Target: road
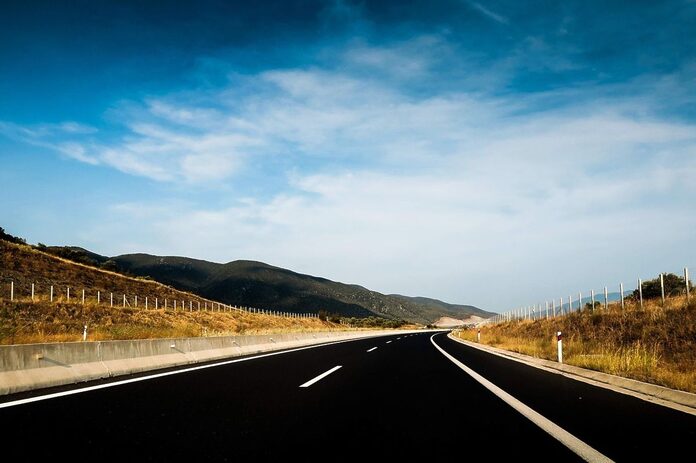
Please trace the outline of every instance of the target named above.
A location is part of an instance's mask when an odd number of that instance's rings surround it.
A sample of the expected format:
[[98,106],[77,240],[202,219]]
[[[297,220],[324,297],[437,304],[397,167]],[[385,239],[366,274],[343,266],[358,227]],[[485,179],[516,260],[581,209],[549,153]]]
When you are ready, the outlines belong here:
[[410,335],[392,335],[290,351],[151,378],[144,374],[138,381],[7,406],[29,395],[2,398],[0,417],[3,455],[16,451],[26,459],[67,457],[76,460],[166,460],[188,458],[219,461],[243,461],[298,457],[313,461],[344,460],[361,457],[412,458],[486,458],[493,461],[582,461],[578,455],[491,392],[436,349],[433,343],[597,452],[616,461],[666,461],[678,455],[693,455],[693,443],[696,436],[696,416],[690,415],[470,348],[447,338],[445,334],[422,333]]

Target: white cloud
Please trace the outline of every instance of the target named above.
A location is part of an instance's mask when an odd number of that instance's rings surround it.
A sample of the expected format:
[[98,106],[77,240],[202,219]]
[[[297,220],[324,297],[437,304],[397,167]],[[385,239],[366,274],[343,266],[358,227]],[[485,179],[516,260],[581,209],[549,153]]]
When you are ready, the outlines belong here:
[[[522,125],[511,121],[477,129],[478,141],[458,153],[433,160],[427,168],[400,172],[393,169],[345,169],[340,172],[294,174],[291,189],[264,200],[251,198],[230,202],[227,207],[212,208],[189,204],[168,208],[132,205],[146,211],[150,225],[134,249],[158,253],[189,255],[221,261],[247,257],[388,292],[429,295],[454,301],[475,303],[491,309],[507,309],[506,304],[533,302],[560,292],[597,289],[612,279],[634,278],[634,272],[654,272],[667,262],[689,257],[682,254],[696,221],[691,200],[696,194],[696,140],[689,125],[631,118],[600,111],[594,116],[573,117],[565,112],[528,117]],[[511,294],[490,291],[497,281]],[[653,224],[669,224],[669,231]]]
[[361,71],[404,66],[411,75],[431,76],[433,61],[412,59],[408,53],[359,44],[337,68],[279,69],[245,77],[216,92],[154,97],[114,114],[125,134],[107,138],[66,124],[58,138],[54,128],[0,125],[0,131],[44,144],[82,162],[97,163],[161,182],[185,182],[198,193],[200,185],[246,182],[256,190],[213,190],[214,201],[188,202],[164,201],[122,204],[84,226],[85,245],[109,253],[141,251],[194,256],[218,261],[249,258],[370,287],[377,290],[426,295],[498,309],[572,291],[626,277],[626,268],[645,276],[693,257],[690,232],[696,225],[693,202],[696,192],[696,131],[693,123],[659,118],[650,109],[659,103],[645,91],[629,97],[612,96],[590,89],[511,97],[462,91],[413,92],[400,76],[376,79]]

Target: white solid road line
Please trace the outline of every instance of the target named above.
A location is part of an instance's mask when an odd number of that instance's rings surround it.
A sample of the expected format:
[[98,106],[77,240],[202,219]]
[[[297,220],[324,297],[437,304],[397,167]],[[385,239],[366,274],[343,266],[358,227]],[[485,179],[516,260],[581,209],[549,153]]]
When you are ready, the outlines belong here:
[[299,386],[299,387],[304,388],[306,388],[310,386],[336,371],[342,367],[341,365],[337,365],[331,369],[308,381]]
[[325,343],[301,347],[275,352],[268,353],[203,365],[176,370],[134,378],[74,389],[22,399],[0,403],[0,409],[44,400],[66,396],[123,385],[136,382],[179,374],[241,362],[299,351],[348,342],[367,339],[368,338],[356,338]]
[[430,337],[432,344],[446,357],[482,385],[513,408],[560,442],[584,460],[588,462],[614,462],[612,460],[534,410],[517,399],[471,369],[451,355],[433,341],[435,334]]
[[388,344],[392,342],[391,340],[390,340],[385,343]]
[[367,350],[366,352],[368,352],[368,353],[373,351],[377,349],[377,347],[373,347],[373,348]]

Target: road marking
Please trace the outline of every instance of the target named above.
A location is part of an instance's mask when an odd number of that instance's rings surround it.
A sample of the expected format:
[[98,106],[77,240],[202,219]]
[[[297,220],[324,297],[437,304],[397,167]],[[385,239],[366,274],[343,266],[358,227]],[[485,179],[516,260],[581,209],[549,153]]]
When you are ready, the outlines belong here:
[[385,343],[388,344],[392,342],[391,340],[390,340]]
[[329,370],[306,382],[299,386],[299,387],[304,388],[306,388],[310,386],[336,371],[342,367],[341,365],[337,365]]
[[203,365],[134,378],[74,389],[22,399],[0,403],[0,409],[55,398],[61,397],[128,384],[153,379],[215,367],[262,358],[294,352],[337,344],[367,339],[369,338],[357,338],[353,339],[341,340],[326,343],[307,346],[241,358],[210,364]]
[[368,352],[368,353],[373,351],[377,349],[377,347],[373,347],[373,348],[367,350],[366,352]]
[[434,341],[435,334],[430,337],[432,344],[446,357],[479,383],[543,430],[556,439],[584,460],[588,462],[613,462],[613,460],[604,455],[545,417],[537,412],[474,371],[448,353]]
[[397,340],[400,340],[401,338],[402,337],[398,337]]

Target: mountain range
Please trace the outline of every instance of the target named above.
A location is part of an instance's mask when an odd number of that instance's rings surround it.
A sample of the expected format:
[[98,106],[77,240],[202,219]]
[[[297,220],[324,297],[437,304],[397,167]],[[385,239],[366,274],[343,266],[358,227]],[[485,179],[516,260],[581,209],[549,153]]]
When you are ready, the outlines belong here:
[[235,305],[302,313],[323,311],[348,317],[362,317],[375,316],[426,324],[432,323],[441,317],[465,319],[473,315],[488,318],[494,314],[470,305],[449,304],[440,300],[422,297],[412,297],[396,294],[383,294],[358,285],[341,283],[319,277],[302,274],[256,261],[238,260],[223,264],[185,257],[157,256],[146,254],[130,254],[111,257],[100,255],[82,248],[53,246],[44,248],[49,252],[76,261],[136,276],[147,277],[179,289],[192,292],[208,298]]

